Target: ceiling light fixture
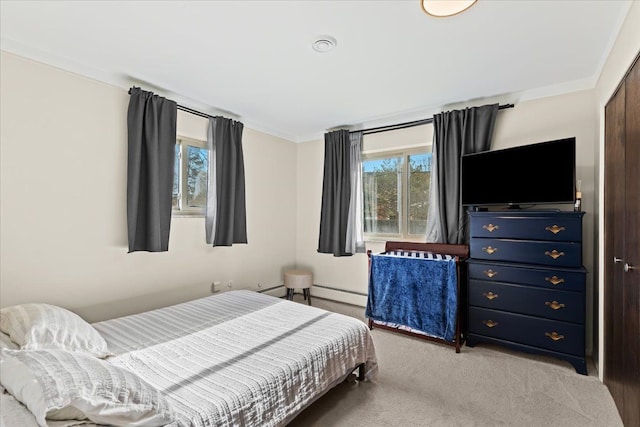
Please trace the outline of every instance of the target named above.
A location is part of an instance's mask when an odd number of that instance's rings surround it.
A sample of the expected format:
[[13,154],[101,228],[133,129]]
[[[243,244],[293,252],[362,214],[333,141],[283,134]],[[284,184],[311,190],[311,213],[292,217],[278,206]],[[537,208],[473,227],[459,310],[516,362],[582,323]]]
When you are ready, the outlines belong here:
[[446,17],[458,14],[470,8],[477,0],[421,0],[420,2],[423,10],[428,14],[435,17]]
[[337,42],[335,38],[327,35],[321,35],[323,36],[318,36],[312,45],[313,50],[320,53],[326,53],[332,51],[337,46]]

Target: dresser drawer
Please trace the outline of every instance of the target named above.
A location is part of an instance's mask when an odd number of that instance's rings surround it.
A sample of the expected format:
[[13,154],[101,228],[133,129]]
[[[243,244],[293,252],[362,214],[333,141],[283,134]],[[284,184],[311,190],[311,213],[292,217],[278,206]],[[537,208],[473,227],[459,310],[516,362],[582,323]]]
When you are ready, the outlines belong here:
[[475,237],[520,239],[533,240],[568,241],[582,241],[582,213],[576,213],[569,212],[561,214],[537,216],[517,214],[486,214],[482,215],[474,214],[470,221],[470,236]]
[[576,323],[584,323],[585,310],[583,293],[570,292],[525,286],[484,281],[471,279],[469,283],[469,305],[543,317],[545,318]]
[[480,259],[496,261],[503,261],[567,267],[582,267],[582,247],[581,243],[573,242],[551,242],[527,240],[493,239],[479,238],[475,238],[470,240],[470,256],[475,259]]
[[584,326],[560,321],[544,319],[531,316],[504,312],[489,309],[474,307],[469,307],[469,333],[477,334],[506,340],[559,352],[571,354],[583,357],[585,349],[585,333]]
[[560,290],[571,291],[584,292],[586,283],[586,270],[582,269],[578,270],[574,269],[542,267],[543,266],[521,266],[496,262],[492,262],[468,260],[468,275],[470,279],[477,279],[486,280],[516,284],[521,284]]

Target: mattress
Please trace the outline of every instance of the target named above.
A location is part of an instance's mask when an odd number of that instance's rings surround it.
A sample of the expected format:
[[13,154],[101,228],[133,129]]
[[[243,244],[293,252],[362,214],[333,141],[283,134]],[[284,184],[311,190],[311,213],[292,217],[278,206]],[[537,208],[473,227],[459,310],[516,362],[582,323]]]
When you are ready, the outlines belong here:
[[354,318],[247,290],[228,292],[161,309],[93,324],[116,355],[108,361],[132,371],[163,392],[177,416],[175,426],[283,426],[308,405],[344,379],[358,364],[365,363],[365,378],[370,380],[376,375],[377,365],[374,346],[368,326]]
[[[284,426],[305,408],[333,387],[341,382],[361,363],[365,366],[365,379],[372,380],[378,370],[374,346],[368,327],[358,319],[247,290],[233,291],[135,315],[100,322],[92,324],[106,340],[114,356],[107,358],[109,362],[134,372],[163,393],[177,417],[170,426]],[[38,426],[30,412],[5,391],[2,395],[1,426]],[[52,426],[63,424],[52,422]]]

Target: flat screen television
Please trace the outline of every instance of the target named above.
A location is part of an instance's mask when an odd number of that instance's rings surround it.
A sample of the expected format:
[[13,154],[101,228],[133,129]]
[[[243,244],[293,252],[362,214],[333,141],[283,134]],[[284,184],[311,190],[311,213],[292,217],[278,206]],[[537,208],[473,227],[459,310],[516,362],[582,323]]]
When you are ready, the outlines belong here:
[[463,155],[461,161],[461,197],[463,206],[488,206],[502,205],[517,209],[521,205],[555,204],[574,203],[576,191],[575,182],[575,137],[572,137],[510,148]]

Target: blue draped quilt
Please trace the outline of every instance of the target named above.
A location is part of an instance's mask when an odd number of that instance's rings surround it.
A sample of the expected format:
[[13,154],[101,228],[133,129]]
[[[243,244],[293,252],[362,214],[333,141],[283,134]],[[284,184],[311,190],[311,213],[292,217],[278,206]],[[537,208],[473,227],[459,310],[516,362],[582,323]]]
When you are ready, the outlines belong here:
[[406,326],[432,336],[452,342],[455,338],[455,328],[457,305],[457,275],[455,259],[435,259],[392,256],[385,254],[373,254],[371,258],[366,316],[375,321],[388,322]]

